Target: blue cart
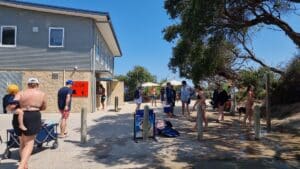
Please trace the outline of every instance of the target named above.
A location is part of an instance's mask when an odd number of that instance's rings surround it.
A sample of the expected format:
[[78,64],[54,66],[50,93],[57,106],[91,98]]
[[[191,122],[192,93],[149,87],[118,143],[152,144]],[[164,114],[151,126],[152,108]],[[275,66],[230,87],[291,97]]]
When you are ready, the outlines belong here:
[[[52,148],[55,149],[58,147],[58,136],[57,129],[58,123],[53,123],[55,124],[43,124],[40,130],[35,139],[35,145],[39,148],[43,147],[43,143],[47,143],[47,146],[49,142],[53,141]],[[15,132],[14,129],[8,129],[7,132],[7,147],[3,155],[3,159],[12,157],[11,156],[11,152],[10,149],[13,148],[19,148],[20,144],[18,137]]]

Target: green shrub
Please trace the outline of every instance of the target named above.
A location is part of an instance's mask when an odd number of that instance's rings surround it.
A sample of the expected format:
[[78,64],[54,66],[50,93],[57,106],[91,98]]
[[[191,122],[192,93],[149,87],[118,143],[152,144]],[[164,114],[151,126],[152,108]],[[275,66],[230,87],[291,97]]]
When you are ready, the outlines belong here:
[[271,103],[272,105],[285,104],[289,104],[293,103],[300,102],[300,56],[295,56],[297,57],[293,58],[289,65],[288,65],[286,69],[285,74],[279,81],[277,84],[272,84],[273,89],[271,93]]

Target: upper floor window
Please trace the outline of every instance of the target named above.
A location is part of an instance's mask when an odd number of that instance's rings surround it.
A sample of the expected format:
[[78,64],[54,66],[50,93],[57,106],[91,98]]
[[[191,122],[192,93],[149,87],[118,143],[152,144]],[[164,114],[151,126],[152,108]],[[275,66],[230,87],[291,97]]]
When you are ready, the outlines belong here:
[[64,28],[56,27],[50,27],[49,30],[49,47],[64,47]]
[[3,47],[16,47],[16,39],[17,27],[15,26],[1,26],[1,41],[0,45]]

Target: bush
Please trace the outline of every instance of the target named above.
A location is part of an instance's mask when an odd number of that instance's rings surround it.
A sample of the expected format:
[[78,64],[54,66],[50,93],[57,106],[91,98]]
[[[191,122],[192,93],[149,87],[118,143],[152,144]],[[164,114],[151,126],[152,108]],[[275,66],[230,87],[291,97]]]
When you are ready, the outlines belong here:
[[285,104],[289,104],[293,103],[300,102],[300,56],[296,56],[290,63],[287,67],[285,73],[285,75],[281,78],[277,84],[272,84],[273,89],[271,92],[271,103],[272,105]]

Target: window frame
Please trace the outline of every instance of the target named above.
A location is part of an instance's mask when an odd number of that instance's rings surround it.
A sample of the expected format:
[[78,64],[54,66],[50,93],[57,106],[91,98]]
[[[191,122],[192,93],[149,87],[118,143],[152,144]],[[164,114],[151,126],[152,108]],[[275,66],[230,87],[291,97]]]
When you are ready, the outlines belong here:
[[[64,27],[49,27],[48,34],[49,34],[48,37],[48,47],[51,48],[64,48],[65,44],[64,46],[64,38],[65,40],[64,32]],[[51,41],[50,43],[51,37],[51,30],[54,29],[61,29],[62,31],[62,45],[60,46],[55,45],[51,45]]]
[[[0,47],[15,48],[17,45],[17,26],[15,25],[1,25],[1,29],[0,32],[1,30],[0,34],[1,32]],[[15,43],[14,45],[7,45],[2,43],[3,35],[3,28],[14,28],[15,35],[14,39]]]

